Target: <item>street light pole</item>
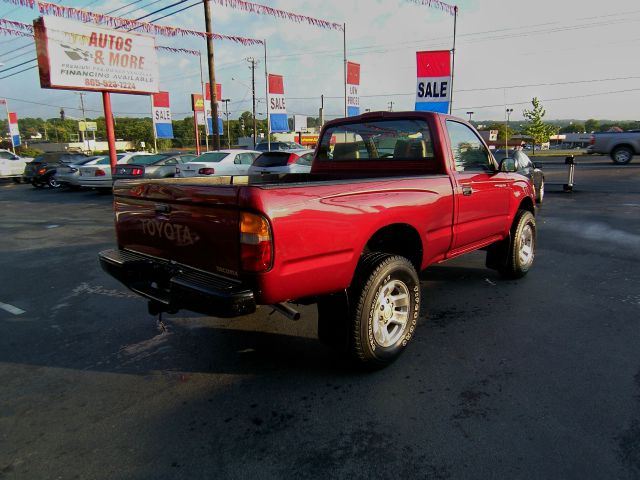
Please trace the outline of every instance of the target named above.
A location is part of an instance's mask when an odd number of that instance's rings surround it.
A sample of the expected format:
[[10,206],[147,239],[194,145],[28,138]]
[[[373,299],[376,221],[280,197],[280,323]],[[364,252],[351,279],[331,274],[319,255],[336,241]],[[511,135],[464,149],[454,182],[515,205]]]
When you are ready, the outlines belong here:
[[506,119],[505,140],[505,154],[508,150],[508,134],[509,126],[510,116],[513,111],[513,108],[507,108],[506,111]]
[[225,115],[227,122],[227,134],[228,146],[229,150],[231,148],[230,141],[230,133],[229,120],[228,103],[232,100],[227,98],[228,99],[220,99],[222,100],[220,101],[225,103]]

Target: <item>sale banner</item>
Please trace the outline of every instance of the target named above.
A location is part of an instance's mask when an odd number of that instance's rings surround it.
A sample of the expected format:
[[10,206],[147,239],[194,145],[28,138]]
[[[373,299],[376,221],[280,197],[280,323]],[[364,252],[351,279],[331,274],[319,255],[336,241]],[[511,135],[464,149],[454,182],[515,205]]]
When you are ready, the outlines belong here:
[[170,109],[169,92],[162,91],[152,95],[152,116],[155,134],[156,138],[163,139],[170,139],[174,138],[173,135],[172,121]]
[[17,113],[13,112],[9,112],[8,118],[9,122],[9,129],[12,143],[13,147],[21,146],[21,140],[18,125]]
[[451,77],[451,62],[450,64],[451,53],[448,49],[444,51],[425,51],[416,53],[417,67],[417,82],[416,91],[415,110],[420,111],[428,111],[444,113],[449,113]]
[[[211,135],[213,131],[212,108],[211,104],[210,83],[206,83],[205,90],[205,108],[207,123],[206,121],[207,134]],[[218,132],[221,136],[224,132],[224,128],[222,119],[220,118],[221,112],[222,87],[220,83],[216,83],[216,94],[218,113]]]
[[347,116],[355,116],[360,114],[360,100],[359,96],[360,76],[360,64],[351,62],[347,62]]
[[271,132],[288,132],[289,130],[285,99],[284,93],[283,76],[272,74],[268,74],[269,111]]

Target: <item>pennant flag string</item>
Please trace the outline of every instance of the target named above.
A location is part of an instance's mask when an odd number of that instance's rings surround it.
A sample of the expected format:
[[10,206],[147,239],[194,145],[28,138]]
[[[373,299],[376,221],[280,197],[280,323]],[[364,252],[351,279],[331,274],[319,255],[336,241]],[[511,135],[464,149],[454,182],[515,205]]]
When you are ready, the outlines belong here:
[[332,22],[294,13],[243,0],[211,0],[222,6],[228,7],[241,10],[252,13],[264,15],[268,15],[283,19],[294,21],[298,23],[307,22],[309,25],[343,31],[343,25],[338,23]]
[[170,52],[175,53],[183,53],[195,56],[200,56],[201,52],[197,50],[193,50],[180,48],[176,48],[172,47],[157,45],[156,48],[157,50],[161,50]]
[[[186,36],[193,36],[203,38],[210,37],[217,40],[226,40],[246,46],[259,45],[263,45],[263,40],[255,39],[232,35],[227,35],[216,33],[209,34],[204,32],[162,25],[130,19],[121,18],[93,12],[43,1],[39,1],[37,5],[40,14],[45,15],[50,15],[108,26],[114,28],[125,28],[133,30],[141,30],[147,33],[169,37]],[[1,0],[7,3],[33,8],[35,4],[35,0]],[[15,26],[20,22],[12,22]]]
[[0,18],[0,26],[2,26],[11,29],[16,29],[24,31],[27,33],[32,34],[33,32],[33,26],[29,24],[24,23]]
[[[448,4],[440,0],[405,0],[415,4],[439,9],[448,13],[454,16],[459,7],[452,5]],[[21,1],[17,0],[15,1]]]
[[[32,25],[20,22],[0,19],[0,32],[9,35],[16,36],[33,37],[32,31],[33,29]],[[156,45],[156,50],[167,51],[173,53],[182,53],[197,56],[201,55],[201,51],[182,48],[179,48],[161,45]],[[2,25],[10,25],[20,30],[5,27]]]
[[0,26],[0,34],[19,37],[31,37],[34,36],[30,33],[25,32]]
[[[246,46],[263,44],[262,40],[226,35],[215,33],[208,34],[204,32],[181,28],[161,25],[129,19],[115,17],[48,2],[39,1],[38,6],[39,12],[44,15],[51,15],[109,26],[115,28],[139,29],[147,33],[170,37],[183,36],[193,36],[205,38],[209,35],[214,39],[221,40],[229,40]],[[16,0],[19,1],[28,1],[26,0]]]

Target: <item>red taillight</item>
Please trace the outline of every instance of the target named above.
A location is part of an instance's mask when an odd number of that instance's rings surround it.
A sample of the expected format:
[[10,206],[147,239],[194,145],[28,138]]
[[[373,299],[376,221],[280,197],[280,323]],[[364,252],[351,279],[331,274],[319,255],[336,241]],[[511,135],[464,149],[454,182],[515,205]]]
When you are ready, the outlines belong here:
[[95,176],[105,176],[106,174],[106,172],[104,170],[100,169],[96,169],[95,174]]
[[271,228],[266,218],[256,214],[245,212],[240,213],[241,268],[245,271],[254,272],[264,272],[271,268],[273,257],[273,246],[272,241]]
[[132,168],[131,171],[131,175],[135,175],[135,176],[139,175],[143,175],[144,173],[144,169],[140,168]]
[[37,171],[38,175],[42,175],[47,172],[46,168],[41,168]]
[[214,168],[210,168],[202,168],[198,170],[198,174],[205,175],[211,175],[215,173],[215,172]]
[[288,165],[295,164],[299,157],[297,154],[291,153],[288,159],[287,164]]
[[590,142],[589,140],[590,145],[594,145],[595,143],[595,136],[593,135],[590,136]]

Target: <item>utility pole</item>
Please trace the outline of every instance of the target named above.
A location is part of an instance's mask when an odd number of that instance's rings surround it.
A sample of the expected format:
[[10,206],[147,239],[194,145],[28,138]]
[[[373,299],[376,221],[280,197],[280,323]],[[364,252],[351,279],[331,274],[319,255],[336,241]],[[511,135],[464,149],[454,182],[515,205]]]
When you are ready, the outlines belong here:
[[214,63],[214,47],[212,34],[213,34],[212,20],[210,10],[210,0],[204,0],[203,3],[204,8],[207,37],[207,55],[209,75],[211,105],[213,129],[213,146],[214,150],[220,150],[220,137],[217,124],[218,120],[218,110],[216,92],[216,85]]
[[319,118],[320,128],[323,126],[324,122],[324,96],[322,93],[321,98],[321,105],[319,111]]
[[257,142],[257,134],[256,111],[256,106],[255,83],[255,70],[257,65],[259,61],[252,57],[248,57],[246,60],[252,65],[249,67],[252,71],[252,88],[253,120],[253,145],[255,149]]
[[469,122],[471,122],[471,118],[472,116],[475,112],[471,111],[467,111],[469,112],[465,112],[469,115]]
[[228,99],[220,99],[222,100],[220,101],[225,103],[225,115],[227,123],[227,138],[228,146],[229,150],[231,148],[230,137],[229,115],[228,108],[228,103],[232,100],[227,98]]
[[389,111],[392,112],[393,112],[393,107],[394,101],[390,101],[388,102],[389,106]]
[[85,94],[86,93],[79,92],[81,93],[78,93],[80,97],[80,101],[82,113],[82,117],[84,124],[84,130],[81,130],[83,146],[84,148],[86,137],[85,139],[86,131],[86,126],[87,128],[86,121],[85,110],[83,98]]

